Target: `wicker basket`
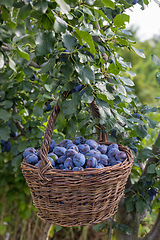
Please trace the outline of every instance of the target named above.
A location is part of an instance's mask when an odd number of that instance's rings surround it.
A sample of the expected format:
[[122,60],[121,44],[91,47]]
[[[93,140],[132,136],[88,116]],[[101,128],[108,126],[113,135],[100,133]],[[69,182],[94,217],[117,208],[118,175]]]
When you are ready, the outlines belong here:
[[[116,213],[119,202],[124,193],[124,189],[133,164],[133,157],[131,151],[126,147],[119,145],[119,149],[127,153],[127,158],[124,162],[113,166],[105,167],[100,169],[92,168],[79,172],[54,169],[50,164],[48,160],[48,152],[54,124],[57,116],[60,110],[58,104],[56,104],[48,122],[41,150],[41,156],[42,164],[38,168],[26,163],[24,159],[21,165],[22,171],[30,189],[33,202],[38,211],[38,217],[48,222],[58,225],[67,227],[74,226],[78,226],[94,224],[98,223],[110,217]],[[99,143],[109,145],[112,143],[106,142]]]

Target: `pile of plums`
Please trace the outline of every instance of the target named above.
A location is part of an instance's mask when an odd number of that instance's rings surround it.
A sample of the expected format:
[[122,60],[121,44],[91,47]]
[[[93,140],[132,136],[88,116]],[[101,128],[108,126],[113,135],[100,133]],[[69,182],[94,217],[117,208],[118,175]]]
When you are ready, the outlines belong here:
[[[80,137],[76,137],[73,141],[69,139],[64,139],[57,145],[52,138],[50,145],[48,153],[48,160],[55,169],[68,170],[78,171],[82,171],[86,168],[103,168],[109,166],[111,166],[122,163],[127,157],[126,153],[120,150],[118,145],[115,143],[108,145],[101,145],[93,139],[86,139],[81,136]],[[23,156],[25,159],[26,163],[31,164],[37,167],[41,163],[40,150],[36,151],[34,148],[30,147],[24,151]]]

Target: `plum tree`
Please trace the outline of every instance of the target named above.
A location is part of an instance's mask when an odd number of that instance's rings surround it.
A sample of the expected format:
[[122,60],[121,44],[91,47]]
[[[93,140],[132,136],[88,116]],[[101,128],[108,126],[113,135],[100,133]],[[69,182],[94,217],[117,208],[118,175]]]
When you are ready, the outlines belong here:
[[[54,1],[49,0],[37,1],[33,0],[25,1],[7,0],[9,1],[0,0],[0,7],[0,136],[1,141],[0,150],[0,172],[1,176],[0,189],[0,202],[4,203],[5,207],[0,206],[1,217],[0,226],[0,234],[4,235],[6,231],[12,233],[17,233],[13,226],[13,221],[19,224],[22,234],[28,231],[24,228],[34,229],[32,239],[38,239],[35,221],[33,228],[25,222],[31,220],[35,210],[31,204],[30,193],[21,172],[20,165],[22,158],[31,155],[27,160],[31,162],[36,161],[40,168],[40,149],[51,110],[50,106],[54,106],[58,102],[60,110],[55,123],[52,138],[58,144],[65,139],[74,139],[73,142],[77,147],[81,144],[85,144],[87,139],[91,138],[103,142],[108,135],[108,141],[127,146],[132,149],[135,163],[126,187],[125,198],[122,198],[118,211],[112,224],[116,240],[137,240],[139,227],[146,211],[157,213],[157,220],[150,231],[142,240],[157,240],[159,232],[159,174],[159,143],[158,124],[149,117],[150,112],[153,116],[159,111],[159,107],[145,105],[140,102],[137,96],[133,94],[134,84],[132,65],[121,57],[121,50],[128,49],[143,59],[145,55],[144,51],[138,48],[131,39],[131,32],[124,28],[129,21],[129,17],[125,11],[137,3],[143,8],[149,1],[120,0],[116,1],[110,0],[77,1],[73,0]],[[54,146],[51,141],[50,153],[55,153],[59,159],[55,159],[55,168],[63,169],[66,158],[67,149],[60,145]],[[78,152],[73,158],[76,164],[70,165],[66,169],[74,168],[77,163],[78,170],[85,166],[85,156]],[[91,150],[87,155],[101,162],[100,155],[109,152],[110,148],[102,147],[97,150]],[[107,159],[109,165],[122,164],[115,157]],[[157,88],[160,83],[158,69],[156,76]],[[158,68],[159,58],[152,58]],[[23,157],[23,152],[28,148],[37,149],[32,151],[26,151]],[[100,168],[105,166],[99,162],[95,167]],[[96,226],[102,229],[108,223]],[[150,137],[150,146],[145,145]],[[137,137],[139,142],[134,144]],[[114,131],[116,137],[111,136]],[[78,150],[75,146],[71,150]],[[150,202],[150,193],[153,197]],[[151,182],[148,186],[146,181]],[[151,189],[156,189],[153,193]]]

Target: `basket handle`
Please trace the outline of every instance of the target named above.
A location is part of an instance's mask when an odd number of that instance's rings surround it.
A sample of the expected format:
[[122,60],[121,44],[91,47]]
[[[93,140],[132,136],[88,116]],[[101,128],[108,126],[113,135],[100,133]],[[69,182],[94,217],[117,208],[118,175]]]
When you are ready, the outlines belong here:
[[43,141],[42,146],[40,150],[41,155],[42,167],[44,169],[46,165],[47,165],[49,161],[48,160],[48,153],[50,145],[51,139],[52,134],[54,125],[57,117],[60,111],[60,109],[58,103],[58,101],[54,107],[53,111],[52,111],[49,119],[47,125],[46,130],[45,132]]

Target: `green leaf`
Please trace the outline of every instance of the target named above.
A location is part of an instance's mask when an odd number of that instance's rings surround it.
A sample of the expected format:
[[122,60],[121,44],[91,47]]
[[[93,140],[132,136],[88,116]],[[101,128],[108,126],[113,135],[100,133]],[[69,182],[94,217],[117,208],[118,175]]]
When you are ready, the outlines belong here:
[[155,164],[150,164],[147,169],[147,173],[148,173],[152,174],[156,172],[155,170],[156,168],[156,164],[154,163]]
[[136,128],[137,133],[139,137],[144,138],[147,136],[147,129],[145,125],[141,125],[139,124]]
[[52,91],[52,86],[47,84],[44,85],[44,86],[47,91],[50,92]]
[[21,7],[19,12],[18,17],[19,18],[23,20],[29,16],[31,12],[32,8],[33,7],[29,4],[26,4],[28,5],[23,5],[25,6]]
[[5,120],[3,121],[8,121],[10,119],[11,115],[9,112],[3,109],[0,109],[0,119]]
[[14,61],[9,57],[8,56],[9,62],[9,66],[12,70],[16,72],[16,65]]
[[108,8],[110,8],[114,9],[115,8],[115,4],[110,0],[102,0],[103,4]]
[[74,71],[74,69],[72,63],[69,61],[66,62],[66,63],[61,66],[61,70],[63,74],[66,79],[69,79]]
[[54,17],[56,17],[53,27],[56,33],[64,32],[63,33],[65,32],[67,27],[67,23],[62,19],[57,16]]
[[143,58],[146,58],[143,50],[141,49],[137,49],[132,46],[131,47],[137,55],[138,55]]
[[133,198],[135,197],[131,196],[133,197],[126,199],[125,204],[126,208],[128,213],[132,212],[134,209],[134,205]]
[[66,115],[72,115],[76,113],[78,104],[79,104],[80,100],[80,96],[77,94],[76,93],[72,94],[74,96],[73,99],[65,99],[67,100],[63,101],[62,106],[62,110],[65,116]]
[[28,141],[23,141],[18,144],[18,148],[19,152],[23,152],[25,149],[29,147],[29,145]]
[[142,198],[138,199],[140,200],[137,200],[136,204],[136,208],[139,213],[142,214],[144,213],[146,206],[146,205]]
[[53,52],[55,43],[56,41],[55,37],[55,33],[53,32],[41,32],[43,33],[39,33],[36,38],[36,55],[38,56],[42,56],[46,54],[51,53]]
[[152,54],[151,57],[153,62],[156,66],[160,66],[160,60],[156,55]]
[[160,148],[160,138],[157,138],[155,142],[156,147]]
[[126,77],[120,77],[119,75],[119,79],[126,85],[130,86],[134,86],[134,82],[130,79]]
[[73,50],[74,52],[74,49],[77,43],[76,39],[70,34],[68,33],[62,35],[62,40],[64,44],[64,45],[68,50],[72,52]]
[[93,40],[91,34],[90,34],[87,32],[80,30],[76,29],[76,33],[82,38],[86,41],[87,44],[89,45],[91,54],[93,54],[94,55],[96,51],[95,48]]
[[142,148],[144,149],[140,149],[138,153],[138,160],[142,162],[143,162],[148,158],[152,156],[153,156],[152,149],[150,148]]
[[0,3],[0,4],[5,6],[8,7],[12,7],[14,2],[14,0],[1,0]]
[[60,7],[63,13],[68,14],[68,13],[70,10],[70,6],[63,0],[55,0]]
[[30,59],[30,58],[29,54],[24,51],[18,46],[18,50],[17,53],[18,51],[18,56],[27,60],[28,62]]
[[43,109],[39,107],[36,105],[33,107],[33,114],[37,117],[44,115],[43,114]]
[[47,71],[52,71],[55,64],[55,60],[52,58],[51,58],[46,62],[44,62],[41,66],[41,72],[44,73],[49,72]]
[[3,68],[4,64],[4,56],[0,51],[0,69]]
[[125,14],[121,14],[121,16],[119,13],[118,16],[117,14],[113,20],[115,27],[121,27],[126,23],[124,22],[129,22],[129,17],[130,19],[129,15]]
[[44,0],[39,0],[41,1],[37,1],[35,5],[34,4],[35,9],[41,13],[44,13],[42,14],[46,13],[46,12],[48,8],[48,3]]
[[1,127],[0,130],[0,138],[3,139],[7,141],[9,139],[10,135],[10,128],[7,126],[3,126],[5,127]]

